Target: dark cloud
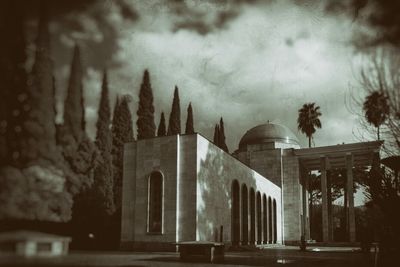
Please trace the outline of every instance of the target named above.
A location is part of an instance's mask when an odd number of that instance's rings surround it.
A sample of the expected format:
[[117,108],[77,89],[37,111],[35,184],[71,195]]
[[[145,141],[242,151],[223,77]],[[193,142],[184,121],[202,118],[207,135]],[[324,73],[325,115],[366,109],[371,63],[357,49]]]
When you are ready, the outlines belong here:
[[198,2],[194,5],[189,5],[188,2],[182,1],[175,1],[170,6],[171,10],[178,18],[178,19],[174,26],[173,31],[175,32],[181,30],[190,30],[196,32],[201,35],[205,35],[209,33],[214,32],[223,28],[240,14],[240,10],[243,3],[257,2],[255,1],[238,1],[224,1],[216,2],[210,1]]
[[302,39],[306,39],[310,38],[310,35],[308,31],[301,31],[294,37],[289,37],[285,39],[285,44],[290,47],[294,46],[296,43],[298,41]]
[[292,38],[286,38],[285,42],[287,46],[288,46],[292,47],[294,44],[294,42]]
[[230,10],[228,11],[223,11],[219,13],[216,20],[215,25],[217,28],[221,28],[225,26],[228,22],[234,19],[239,15],[239,11],[237,10]]
[[84,62],[86,65],[96,69],[113,66],[118,63],[112,61],[113,55],[119,50],[118,43],[119,29],[109,17],[111,12],[118,12],[121,17],[125,20],[134,21],[140,18],[132,4],[122,0],[112,1],[96,1],[92,0],[74,1],[65,0],[51,1],[44,1],[35,0],[23,2],[23,7],[26,11],[28,20],[34,22],[29,24],[28,32],[33,34],[29,38],[33,41],[35,37],[38,13],[41,6],[45,5],[51,21],[52,27],[52,48],[56,65],[61,66],[69,63],[71,59],[71,51],[74,44],[77,43],[82,47],[84,58]]
[[65,0],[59,0],[55,1],[51,0],[41,0],[19,1],[17,0],[22,9],[24,9],[26,14],[29,16],[34,16],[37,14],[39,9],[43,6],[45,6],[47,10],[52,16],[52,17],[56,17],[79,11],[84,12],[94,5],[97,4],[101,4],[106,8],[111,5],[116,5],[120,7],[121,13],[125,19],[135,20],[138,18],[138,14],[135,9],[124,0],[116,0],[112,1],[106,0],[101,1],[91,0],[81,0],[77,1]]
[[[321,96],[321,87],[328,93],[337,88],[346,88],[337,81],[348,81],[348,74],[345,70],[348,65],[340,44],[333,43],[346,35],[335,19],[326,15],[310,1],[156,1],[86,1],[75,4],[67,1],[59,7],[51,6],[52,24],[52,46],[56,69],[58,92],[65,92],[74,41],[82,46],[83,63],[87,70],[85,85],[85,102],[89,133],[94,136],[99,92],[101,85],[101,71],[106,65],[110,71],[110,87],[112,102],[116,93],[133,95],[132,109],[134,121],[137,104],[137,97],[144,67],[150,69],[155,98],[157,115],[162,110],[168,114],[175,84],[179,85],[182,108],[192,101],[195,111],[196,130],[212,138],[213,127],[222,115],[227,126],[227,142],[231,149],[235,149],[241,136],[250,128],[265,121],[278,119],[296,132],[296,117],[298,106],[307,101],[315,101],[325,109],[326,105]],[[328,125],[336,125],[324,119],[324,129],[315,137],[322,140],[319,144],[331,144],[326,140],[333,128]],[[344,131],[338,136],[331,137],[346,141],[350,139],[349,133]],[[337,97],[336,92],[328,95],[326,103]],[[35,27],[37,17],[35,13],[31,18]],[[341,100],[336,100],[337,105],[342,105]],[[63,101],[62,93],[58,100]]]
[[383,44],[390,44],[399,47],[400,45],[400,1],[384,0],[354,0],[342,1],[328,0],[325,8],[327,13],[337,15],[343,15],[350,16],[355,21],[359,22],[359,23],[368,25],[374,32],[360,32],[356,33],[356,38],[354,38],[354,43],[356,47],[362,49],[377,46]]
[[137,11],[130,5],[126,2],[121,0],[117,1],[115,1],[116,4],[120,6],[121,13],[124,18],[127,19],[134,21],[138,19],[139,17],[139,15]]
[[185,30],[191,30],[196,32],[201,35],[204,35],[212,31],[212,27],[201,21],[187,21],[183,22],[180,22],[175,25],[173,31],[175,32],[182,29]]

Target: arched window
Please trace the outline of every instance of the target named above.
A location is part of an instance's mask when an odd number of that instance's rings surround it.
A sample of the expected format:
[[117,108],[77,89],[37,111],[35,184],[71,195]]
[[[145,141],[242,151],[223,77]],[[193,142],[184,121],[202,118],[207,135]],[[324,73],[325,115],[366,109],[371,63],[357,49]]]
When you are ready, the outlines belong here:
[[239,184],[237,180],[234,180],[232,184],[232,241],[233,245],[239,245],[240,239],[240,188]]
[[256,238],[256,230],[255,232],[256,223],[255,216],[256,218],[255,201],[255,192],[253,188],[251,188],[250,191],[250,240],[251,244],[255,244]]
[[158,172],[153,172],[150,176],[149,180],[148,201],[148,232],[153,233],[162,233],[162,222],[163,200],[163,177],[161,173],[157,171]]
[[270,245],[273,241],[273,221],[272,206],[272,202],[271,197],[268,197],[268,230],[268,243],[270,243]]
[[248,237],[249,233],[248,228],[248,192],[247,187],[244,183],[242,186],[242,225],[241,223],[242,229],[241,244],[243,245],[247,245],[248,243]]

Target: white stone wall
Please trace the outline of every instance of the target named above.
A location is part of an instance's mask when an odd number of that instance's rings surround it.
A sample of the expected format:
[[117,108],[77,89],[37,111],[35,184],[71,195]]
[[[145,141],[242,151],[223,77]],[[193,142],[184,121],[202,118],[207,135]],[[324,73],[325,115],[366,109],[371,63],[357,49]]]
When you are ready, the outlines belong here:
[[301,220],[300,220],[302,212],[302,193],[300,183],[300,174],[298,158],[294,156],[292,151],[293,150],[289,149],[284,151],[283,156],[283,185],[282,189],[284,210],[284,234],[285,242],[291,243],[296,242],[300,240],[301,232]]
[[179,187],[177,201],[179,204],[179,208],[177,211],[177,233],[176,241],[192,241],[196,239],[196,157],[197,135],[179,135],[179,164],[178,189]]
[[240,185],[246,184],[249,191],[251,187],[257,192],[263,194],[276,200],[277,208],[277,242],[282,243],[282,224],[281,189],[273,183],[220,149],[202,136],[198,136],[197,147],[197,219],[196,240],[205,241],[214,241],[218,240],[220,227],[222,224],[224,232],[223,235],[224,242],[231,242],[232,235],[231,231],[232,205],[231,201],[232,189],[232,182],[236,179]]
[[[176,241],[177,231],[176,223],[177,207],[178,149],[179,136],[170,136],[166,137],[148,139],[125,145],[123,189],[122,224],[121,238],[122,244],[125,242],[135,242],[137,246],[143,243],[155,243],[172,242]],[[160,171],[163,175],[163,207],[162,234],[151,234],[147,232],[148,216],[148,181],[150,174],[154,171]]]
[[[231,230],[231,196],[232,182],[236,179],[241,185],[245,182],[250,192],[250,188],[276,200],[277,206],[277,239],[279,244],[282,240],[282,224],[281,189],[270,181],[220,149],[203,137],[197,134],[193,135],[178,135],[142,140],[125,145],[124,154],[124,166],[122,216],[121,245],[126,248],[139,248],[152,249],[158,244],[172,244],[173,242],[199,240],[217,241],[219,237],[219,231],[221,224],[223,228],[223,238],[225,242],[231,242],[232,235]],[[163,230],[161,234],[151,234],[147,232],[148,208],[148,178],[153,171],[160,171],[163,175]]]

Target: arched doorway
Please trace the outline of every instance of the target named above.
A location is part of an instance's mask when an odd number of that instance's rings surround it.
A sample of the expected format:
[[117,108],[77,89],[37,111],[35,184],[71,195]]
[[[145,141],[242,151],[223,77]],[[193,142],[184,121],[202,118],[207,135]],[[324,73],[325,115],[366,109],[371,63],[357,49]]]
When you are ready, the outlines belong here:
[[255,215],[255,192],[253,188],[251,188],[250,191],[250,244],[255,244],[255,237],[256,232],[255,229],[256,224]]
[[261,244],[262,242],[262,212],[261,201],[261,197],[260,192],[257,192],[256,200],[257,220],[257,226],[256,224],[257,232],[257,244]]
[[272,243],[273,232],[273,228],[272,211],[272,204],[271,197],[268,197],[268,243]]
[[239,184],[237,180],[234,180],[232,184],[232,244],[235,245],[239,245],[240,241],[240,188]]
[[242,186],[242,238],[241,242],[243,246],[244,245],[248,244],[248,233],[249,235],[248,228],[248,192],[247,187],[244,183]]

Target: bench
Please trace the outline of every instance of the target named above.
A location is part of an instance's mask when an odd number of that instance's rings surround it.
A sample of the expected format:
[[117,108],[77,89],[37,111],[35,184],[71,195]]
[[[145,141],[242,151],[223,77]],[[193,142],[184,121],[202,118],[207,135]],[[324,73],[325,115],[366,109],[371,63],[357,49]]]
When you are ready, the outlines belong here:
[[222,262],[224,259],[224,243],[213,242],[203,241],[191,241],[187,242],[180,242],[175,244],[179,247],[180,257],[181,261],[202,261],[214,263],[215,262]]

